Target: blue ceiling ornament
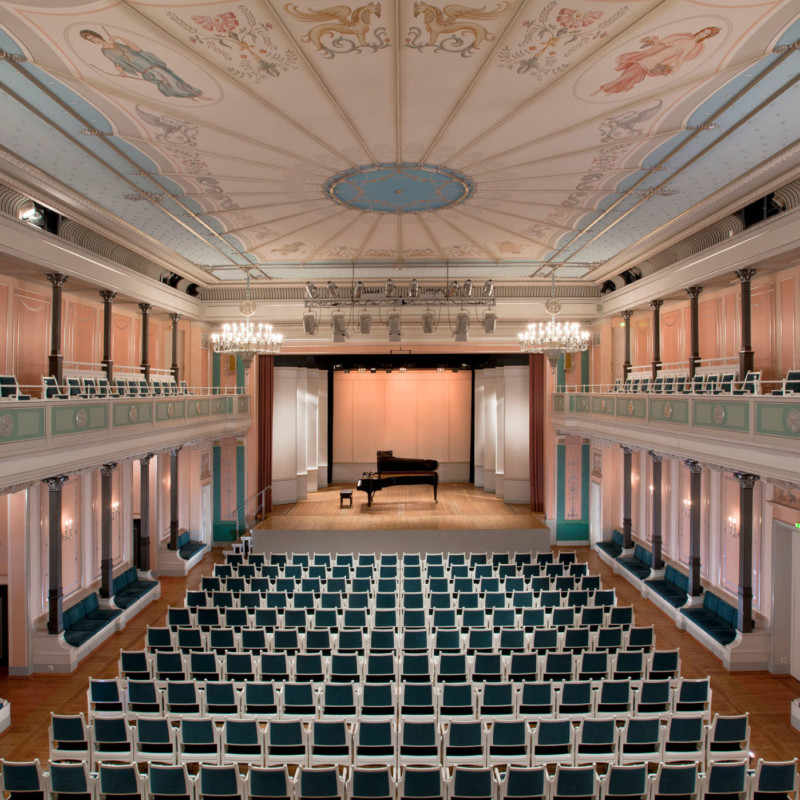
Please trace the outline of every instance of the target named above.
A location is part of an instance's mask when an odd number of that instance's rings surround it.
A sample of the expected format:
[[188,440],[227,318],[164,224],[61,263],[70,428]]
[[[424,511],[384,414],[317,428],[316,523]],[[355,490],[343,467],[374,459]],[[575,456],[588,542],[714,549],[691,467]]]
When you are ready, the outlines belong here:
[[385,163],[353,168],[333,176],[326,181],[323,187],[325,194],[341,205],[365,211],[399,214],[443,209],[463,202],[475,191],[475,185],[470,178],[448,168],[426,164],[402,163]]

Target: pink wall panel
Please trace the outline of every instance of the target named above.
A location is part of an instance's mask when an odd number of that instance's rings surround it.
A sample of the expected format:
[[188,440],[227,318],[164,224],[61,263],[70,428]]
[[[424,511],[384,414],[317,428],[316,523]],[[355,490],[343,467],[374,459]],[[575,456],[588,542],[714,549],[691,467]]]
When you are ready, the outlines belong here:
[[[704,302],[700,300],[698,308],[698,317],[699,351],[701,359],[716,358],[724,354],[720,349],[720,342],[724,333],[720,329],[720,299],[716,298]],[[689,350],[690,344],[687,348],[687,355]]]
[[652,361],[651,338],[650,334],[651,328],[651,320],[648,315],[643,317],[633,318],[630,321],[633,326],[632,335],[632,365],[638,365],[648,364]]
[[133,366],[139,364],[138,344],[140,332],[137,320],[125,314],[113,313],[111,326],[112,334],[112,360],[116,366]]
[[47,373],[47,357],[50,347],[50,298],[46,295],[30,291],[26,289],[17,288],[14,293],[14,314],[13,331],[15,371],[19,384],[41,386],[41,376]]
[[8,296],[9,288],[7,284],[0,283],[0,334],[4,343],[4,347],[0,349],[0,369],[4,374],[8,373],[12,370],[12,366],[10,362],[10,357],[12,350],[10,343],[12,338],[8,326]]
[[724,308],[724,318],[722,322],[724,334],[720,347],[719,356],[734,356],[738,354],[741,345],[740,330],[740,300],[739,291],[727,295],[723,298]]
[[779,286],[780,295],[779,338],[780,347],[779,354],[780,360],[779,373],[783,375],[798,364],[797,355],[797,341],[796,337],[797,327],[795,317],[795,278],[791,277],[780,281]]
[[99,311],[96,307],[68,301],[67,306],[63,350],[65,361],[81,362],[86,364],[99,362],[102,355],[100,338],[102,334],[102,329],[98,327]]
[[468,462],[469,456],[471,401],[471,379],[468,373],[439,373],[423,371],[404,373],[334,373],[334,422],[333,463],[374,463],[377,449],[390,449],[402,457],[434,458],[443,462]]
[[672,363],[685,360],[685,355],[683,345],[683,309],[674,309],[661,314],[661,359],[663,363]]
[[751,293],[751,346],[754,352],[754,366],[756,370],[762,370],[762,380],[772,380],[778,377],[778,372],[774,364],[775,317],[774,308],[774,283],[760,286],[753,287]]

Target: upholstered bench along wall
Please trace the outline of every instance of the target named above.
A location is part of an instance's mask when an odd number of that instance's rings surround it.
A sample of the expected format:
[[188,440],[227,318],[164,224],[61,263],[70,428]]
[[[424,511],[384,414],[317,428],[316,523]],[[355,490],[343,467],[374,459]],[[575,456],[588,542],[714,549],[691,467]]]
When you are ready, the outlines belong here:
[[738,609],[734,607],[711,592],[706,592],[704,596],[703,605],[699,607],[682,609],[682,613],[720,643],[726,645],[730,643],[736,638],[738,619]]
[[620,557],[615,560],[642,581],[649,576],[652,568],[652,553],[641,545],[635,545],[633,556]]
[[645,583],[674,607],[678,608],[682,606],[687,602],[688,596],[688,588],[689,578],[669,564],[665,570],[664,578],[646,580]]
[[178,537],[178,550],[180,557],[186,560],[190,559],[199,551],[204,549],[207,546],[201,542],[191,540],[189,532],[185,532]]
[[65,634],[65,641],[73,647],[78,647],[102,629],[123,612],[119,609],[100,609],[97,594],[93,593],[63,612],[63,623]]
[[601,549],[612,558],[616,559],[622,554],[624,543],[624,538],[622,532],[618,530],[613,530],[611,541],[602,541],[597,543],[597,547]]
[[113,580],[112,587],[112,592],[114,604],[119,608],[126,609],[133,605],[138,599],[157,586],[159,582],[152,580],[143,580],[138,577],[138,572],[136,567],[131,567]]

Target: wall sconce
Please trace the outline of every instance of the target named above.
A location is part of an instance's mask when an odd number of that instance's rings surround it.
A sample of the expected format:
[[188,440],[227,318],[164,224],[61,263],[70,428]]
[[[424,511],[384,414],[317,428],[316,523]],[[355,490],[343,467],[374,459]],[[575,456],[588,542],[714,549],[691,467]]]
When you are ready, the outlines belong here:
[[651,484],[649,487],[649,491],[651,496],[653,495],[654,491],[654,485]]
[[111,518],[113,522],[119,519],[120,512],[119,511],[119,503],[115,500],[111,505]]
[[691,517],[691,500],[687,499],[684,499],[683,504],[683,510],[682,508],[683,514],[687,517]]
[[729,516],[726,523],[724,525],[724,530],[726,534],[730,537],[735,539],[738,538],[738,524],[736,518],[732,516]]
[[62,521],[62,540],[67,541],[71,540],[74,534],[73,525],[73,519],[66,519]]

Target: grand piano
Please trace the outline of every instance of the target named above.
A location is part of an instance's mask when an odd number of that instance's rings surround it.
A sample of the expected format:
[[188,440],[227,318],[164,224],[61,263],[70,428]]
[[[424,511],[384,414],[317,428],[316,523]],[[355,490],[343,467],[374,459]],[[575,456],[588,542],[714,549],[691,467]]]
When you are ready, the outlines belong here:
[[378,491],[385,487],[401,485],[431,485],[433,489],[435,502],[438,502],[437,492],[438,488],[438,461],[431,459],[414,459],[393,457],[393,451],[377,451],[377,471],[372,473],[364,473],[362,477],[357,484],[357,489],[366,492],[368,499],[368,507],[371,507],[374,495]]

